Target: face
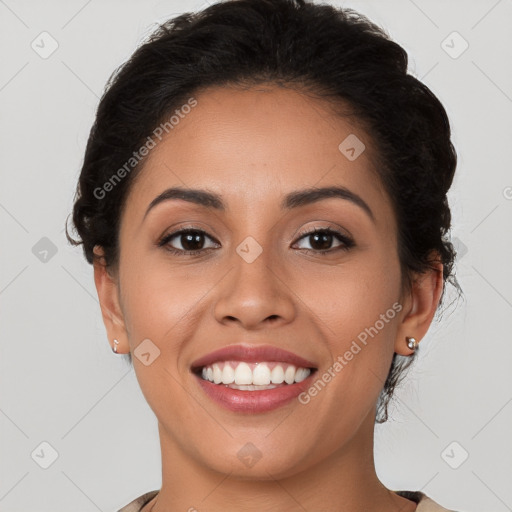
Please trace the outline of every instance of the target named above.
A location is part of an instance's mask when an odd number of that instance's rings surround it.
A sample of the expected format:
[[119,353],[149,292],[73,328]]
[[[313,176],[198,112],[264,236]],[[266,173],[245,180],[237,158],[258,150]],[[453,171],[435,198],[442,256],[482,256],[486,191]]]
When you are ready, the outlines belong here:
[[[172,454],[216,471],[254,478],[270,474],[283,477],[306,469],[349,446],[362,430],[373,432],[375,404],[386,377],[394,350],[403,343],[404,321],[413,304],[403,294],[397,247],[397,226],[390,201],[371,165],[372,144],[366,133],[332,112],[327,104],[294,91],[269,85],[244,91],[224,88],[210,89],[195,97],[198,104],[152,149],[128,196],[120,227],[120,257],[115,282],[114,313],[107,328],[132,352],[135,372],[144,395],[158,419],[165,446]],[[191,366],[202,357],[218,349],[234,345],[279,347],[309,361],[314,369],[303,382],[278,386],[300,386],[300,395],[266,408],[256,399],[254,406],[230,407],[212,398]],[[191,200],[169,198],[149,205],[165,191],[174,187],[200,190],[216,195],[223,208],[214,201],[205,206]],[[330,187],[346,190],[344,194],[299,201],[288,196],[300,191]],[[359,145],[353,151],[341,142],[354,134],[367,147],[358,157]],[[242,461],[243,448],[262,457],[253,467]],[[194,230],[192,235],[176,233],[184,229]],[[241,390],[246,395],[263,391]],[[225,384],[206,384],[227,389]]]

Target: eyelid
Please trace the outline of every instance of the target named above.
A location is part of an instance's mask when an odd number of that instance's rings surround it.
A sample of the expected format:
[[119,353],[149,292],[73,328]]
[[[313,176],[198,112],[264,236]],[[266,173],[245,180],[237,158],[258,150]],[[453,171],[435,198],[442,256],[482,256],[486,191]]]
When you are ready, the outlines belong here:
[[[299,250],[308,253],[312,252],[316,254],[322,255],[335,253],[339,250],[346,250],[350,249],[356,245],[353,236],[341,227],[337,228],[325,225],[321,226],[315,226],[311,228],[304,228],[294,233],[294,244],[309,236],[319,232],[329,233],[340,241],[342,245],[340,246],[324,250],[307,249],[307,248]],[[159,238],[156,244],[159,247],[163,247],[169,244],[170,240],[181,235],[191,232],[199,233],[213,241],[217,245],[221,244],[216,239],[203,229],[193,225],[182,226]],[[172,247],[166,249],[174,254],[183,256],[190,255],[197,255],[203,253],[209,252],[216,247],[209,247],[196,250],[177,249]]]
[[216,231],[210,226],[206,225],[202,225],[202,223],[196,224],[192,223],[195,221],[187,222],[188,223],[182,224],[178,223],[173,225],[166,228],[163,234],[159,236],[159,240],[165,238],[169,235],[175,235],[184,231],[196,231],[201,232],[211,238],[216,238],[216,236],[209,233]]
[[161,246],[165,245],[172,239],[188,232],[196,232],[205,235],[205,237],[210,239],[216,244],[220,244],[215,238],[202,228],[197,227],[193,226],[184,226],[171,231],[171,232],[165,234],[158,238],[156,245]]
[[308,228],[301,228],[295,232],[294,237],[301,237],[308,234],[312,234],[317,231],[323,231],[328,230],[337,233],[345,238],[354,242],[354,238],[352,234],[346,229],[337,224],[327,221],[323,221],[319,220],[316,222],[324,222],[324,225],[320,226],[315,226]]
[[323,233],[328,233],[338,239],[343,244],[340,246],[325,250],[303,249],[302,250],[307,252],[311,252],[319,254],[335,253],[338,250],[346,250],[350,249],[356,245],[352,235],[345,234],[345,230],[340,229],[327,226],[316,226],[309,229],[301,230],[295,243],[296,243],[318,232]]
[[[292,236],[292,239],[320,230],[324,230],[326,229],[336,231],[347,238],[353,240],[354,238],[350,231],[338,224],[331,221],[316,219],[309,222],[321,222],[325,223],[321,227],[317,226],[310,228],[307,227],[303,228],[302,227],[295,230]],[[214,231],[211,226],[202,227],[198,224],[189,223],[182,225],[178,223],[178,227],[176,229],[175,225],[169,227],[165,230],[164,234],[159,237],[159,241],[167,235],[167,231],[173,229],[168,234],[176,234],[182,231],[191,230],[198,231],[203,233],[211,238],[216,238],[210,234],[209,231]]]

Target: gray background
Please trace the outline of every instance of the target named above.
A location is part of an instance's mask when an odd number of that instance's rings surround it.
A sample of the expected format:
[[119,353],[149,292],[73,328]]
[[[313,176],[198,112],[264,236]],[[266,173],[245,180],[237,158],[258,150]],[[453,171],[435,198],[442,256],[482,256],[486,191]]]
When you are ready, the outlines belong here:
[[[144,492],[160,487],[160,456],[156,418],[143,398],[134,374],[123,358],[111,353],[102,322],[92,272],[79,250],[68,246],[63,231],[98,99],[111,72],[132,53],[138,43],[168,16],[206,6],[201,1],[0,1],[0,130],[1,152],[0,220],[1,230],[0,271],[0,511],[113,511]],[[396,396],[389,423],[376,427],[376,461],[379,477],[391,489],[421,489],[446,507],[468,512],[512,510],[512,346],[510,333],[512,325],[512,175],[511,170],[512,98],[512,2],[508,0],[454,1],[399,0],[336,2],[357,9],[385,28],[410,53],[410,70],[427,84],[445,105],[453,126],[453,140],[459,155],[458,173],[450,197],[454,221],[453,234],[461,254],[456,270],[466,298],[449,307],[448,294],[444,316],[432,326],[422,345],[422,356]],[[45,59],[31,47],[33,40],[39,52],[51,50],[52,39],[38,35],[45,30],[59,43],[56,51]]]

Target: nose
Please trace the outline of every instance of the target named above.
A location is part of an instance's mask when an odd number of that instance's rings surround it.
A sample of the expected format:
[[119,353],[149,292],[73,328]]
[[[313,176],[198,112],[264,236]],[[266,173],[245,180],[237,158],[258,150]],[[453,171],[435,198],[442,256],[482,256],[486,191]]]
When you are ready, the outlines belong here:
[[292,322],[296,314],[295,296],[288,283],[287,273],[283,266],[271,261],[264,250],[255,260],[249,263],[236,254],[232,259],[232,269],[225,278],[219,284],[218,294],[214,309],[215,319],[222,324],[237,323],[246,329],[254,330],[260,328],[276,327]]

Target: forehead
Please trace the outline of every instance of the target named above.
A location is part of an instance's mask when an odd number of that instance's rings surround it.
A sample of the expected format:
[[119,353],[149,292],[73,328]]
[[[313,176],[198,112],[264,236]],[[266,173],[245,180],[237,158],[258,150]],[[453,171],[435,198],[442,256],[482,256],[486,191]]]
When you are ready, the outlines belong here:
[[277,198],[296,189],[341,185],[360,195],[377,210],[390,208],[389,201],[374,170],[372,142],[364,130],[349,117],[339,117],[327,102],[306,95],[297,91],[270,85],[263,85],[244,90],[224,87],[208,89],[195,96],[196,106],[177,111],[172,127],[150,152],[130,193],[129,209],[141,216],[153,198],[167,188],[178,186],[194,188],[206,188],[224,196],[228,207],[260,210],[262,203],[268,200],[278,205]]

